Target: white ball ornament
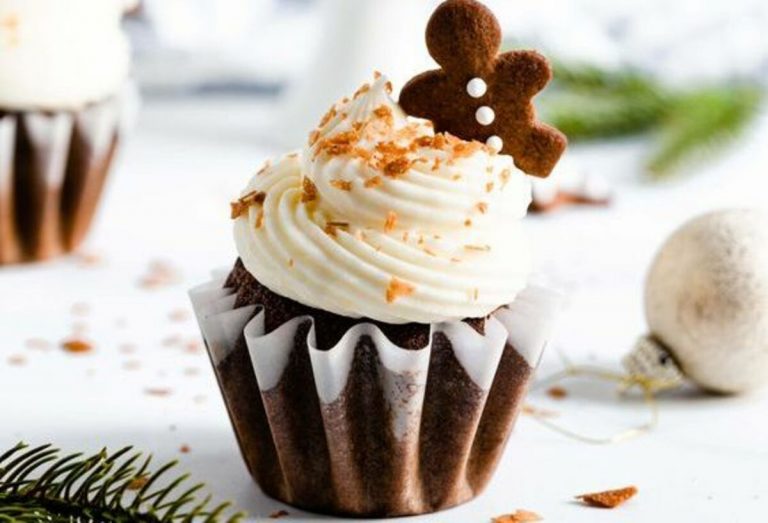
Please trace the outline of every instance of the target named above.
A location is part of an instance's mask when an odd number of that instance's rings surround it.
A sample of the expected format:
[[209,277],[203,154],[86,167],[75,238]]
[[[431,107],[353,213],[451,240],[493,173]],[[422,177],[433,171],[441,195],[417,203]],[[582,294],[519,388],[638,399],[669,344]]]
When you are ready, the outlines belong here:
[[487,85],[485,81],[481,78],[474,78],[468,82],[467,87],[467,93],[473,98],[480,98],[486,94],[487,90]]
[[749,391],[768,383],[768,215],[756,210],[726,210],[703,215],[686,223],[669,238],[658,253],[647,278],[645,294],[645,310],[650,333],[623,362],[631,374],[642,375],[674,385],[685,377],[703,388],[717,393],[740,393]]
[[479,124],[486,126],[492,124],[495,119],[495,114],[494,110],[490,107],[486,106],[482,106],[476,110],[476,118]]

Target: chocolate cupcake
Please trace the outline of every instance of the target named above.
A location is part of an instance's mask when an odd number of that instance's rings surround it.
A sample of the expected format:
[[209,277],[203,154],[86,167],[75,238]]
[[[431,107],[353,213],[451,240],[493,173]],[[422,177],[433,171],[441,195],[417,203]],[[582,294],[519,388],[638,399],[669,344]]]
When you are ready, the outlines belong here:
[[191,291],[191,298],[245,462],[262,491],[277,499],[311,511],[350,516],[396,516],[428,513],[464,503],[483,491],[496,467],[553,324],[558,302],[556,293],[529,285],[529,250],[521,224],[531,199],[531,183],[511,158],[484,144],[434,132],[431,122],[406,116],[390,96],[391,84],[382,76],[334,106],[310,135],[307,147],[263,166],[231,208],[239,257],[232,271]]
[[122,134],[123,123],[129,115],[134,96],[128,80],[129,52],[127,40],[119,27],[123,12],[136,4],[135,0],[0,0],[0,264],[36,261],[71,251],[79,245],[88,231]]

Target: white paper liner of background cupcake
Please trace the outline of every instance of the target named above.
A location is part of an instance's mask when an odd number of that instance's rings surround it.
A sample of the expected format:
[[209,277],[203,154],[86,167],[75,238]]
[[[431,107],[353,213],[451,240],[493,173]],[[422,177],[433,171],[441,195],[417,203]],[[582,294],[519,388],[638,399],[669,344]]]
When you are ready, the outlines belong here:
[[138,102],[135,86],[130,82],[122,92],[106,100],[91,104],[78,111],[26,111],[16,112],[0,109],[0,265],[46,259],[75,249],[84,238],[89,228],[119,143],[134,118]]
[[297,317],[265,335],[263,308],[254,306],[234,308],[236,296],[220,278],[191,290],[190,295],[243,456],[251,474],[266,494],[290,504],[313,511],[361,516],[389,516],[428,513],[469,501],[483,490],[496,467],[542,352],[551,335],[561,300],[557,292],[530,286],[510,305],[499,310],[487,322],[484,336],[463,322],[432,325],[429,346],[419,350],[407,350],[393,345],[375,325],[361,323],[348,330],[336,346],[324,352],[315,348],[313,318]]

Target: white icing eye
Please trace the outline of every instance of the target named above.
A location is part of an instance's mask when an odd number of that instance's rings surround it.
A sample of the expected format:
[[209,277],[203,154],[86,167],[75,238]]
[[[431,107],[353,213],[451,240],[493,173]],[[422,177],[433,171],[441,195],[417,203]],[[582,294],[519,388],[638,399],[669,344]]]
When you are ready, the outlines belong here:
[[483,106],[477,109],[476,116],[477,122],[483,125],[490,125],[495,119],[495,113],[492,108],[487,106]]
[[474,98],[479,98],[483,96],[487,91],[487,85],[485,81],[481,78],[474,78],[469,81],[466,88],[469,95]]
[[499,136],[496,135],[489,137],[486,143],[490,148],[499,153],[503,148],[504,144],[502,139]]

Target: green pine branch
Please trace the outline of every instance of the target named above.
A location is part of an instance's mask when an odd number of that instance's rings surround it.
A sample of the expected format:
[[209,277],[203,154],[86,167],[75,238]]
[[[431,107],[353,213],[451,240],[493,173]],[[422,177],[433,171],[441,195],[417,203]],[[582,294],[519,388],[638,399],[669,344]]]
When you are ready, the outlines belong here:
[[235,523],[242,519],[242,514],[227,515],[229,503],[211,506],[210,497],[198,499],[202,484],[188,485],[188,474],[168,479],[168,473],[177,463],[169,463],[153,471],[150,469],[151,459],[127,447],[111,454],[104,450],[88,457],[78,454],[62,455],[59,450],[47,445],[32,448],[22,443],[0,455],[0,522],[17,522],[84,523],[94,521],[120,523],[171,523],[176,522]]

